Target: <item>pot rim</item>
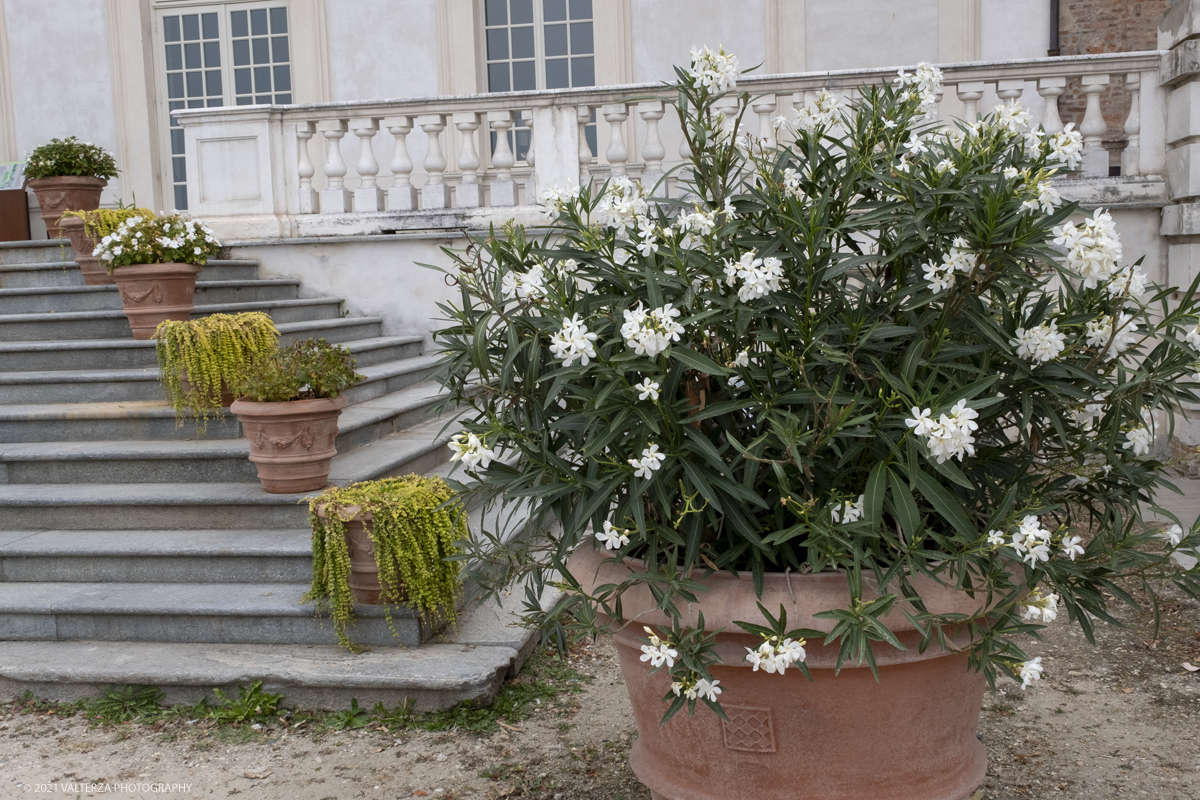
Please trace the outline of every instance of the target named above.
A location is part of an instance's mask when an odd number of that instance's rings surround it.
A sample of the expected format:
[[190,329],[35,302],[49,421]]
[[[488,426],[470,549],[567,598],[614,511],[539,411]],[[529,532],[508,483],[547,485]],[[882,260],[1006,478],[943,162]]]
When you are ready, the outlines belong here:
[[74,176],[66,175],[64,176],[50,176],[28,179],[27,186],[36,190],[36,184],[40,183],[49,182],[67,183],[76,182],[91,184],[99,183],[101,187],[108,185],[108,179],[101,178],[94,176]]
[[110,272],[114,277],[121,275],[131,275],[134,271],[143,272],[151,272],[155,270],[170,272],[192,272],[197,274],[204,268],[200,265],[181,262],[156,262],[156,263],[124,265],[112,268]]
[[348,399],[344,391],[335,398],[323,398],[268,402],[255,401],[239,397],[230,408],[232,413],[238,416],[257,417],[272,417],[326,411],[343,410],[348,404]]

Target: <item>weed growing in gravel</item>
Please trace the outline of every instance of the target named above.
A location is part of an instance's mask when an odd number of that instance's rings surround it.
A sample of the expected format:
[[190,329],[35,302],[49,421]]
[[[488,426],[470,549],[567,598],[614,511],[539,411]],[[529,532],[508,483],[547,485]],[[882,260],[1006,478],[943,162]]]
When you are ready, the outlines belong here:
[[227,697],[220,689],[214,689],[213,693],[220,703],[210,707],[206,700],[201,702],[197,709],[208,713],[197,714],[223,724],[237,724],[251,722],[262,722],[278,715],[278,710],[283,698],[283,694],[270,694],[263,691],[261,681],[256,681],[250,688],[238,687],[238,695],[236,699]]
[[[357,699],[352,698],[350,709],[334,712],[326,718],[326,726],[339,730],[350,730],[364,727],[371,722],[371,715],[367,710],[359,707]],[[380,702],[377,707],[383,707]]]
[[85,704],[84,712],[89,719],[100,724],[120,724],[140,719],[148,721],[158,718],[162,712],[161,702],[164,696],[162,692],[153,687],[140,687],[127,686],[109,690],[99,698]]

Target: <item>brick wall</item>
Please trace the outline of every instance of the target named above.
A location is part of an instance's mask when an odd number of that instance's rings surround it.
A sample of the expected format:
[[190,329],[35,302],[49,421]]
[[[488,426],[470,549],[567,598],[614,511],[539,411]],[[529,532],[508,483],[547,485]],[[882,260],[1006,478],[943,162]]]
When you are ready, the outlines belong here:
[[[1152,50],[1157,49],[1157,21],[1170,5],[1170,0],[1060,0],[1059,21],[1060,55],[1073,55]],[[1108,128],[1105,144],[1110,153],[1110,164],[1119,165],[1121,151],[1127,142],[1123,128],[1129,109],[1129,98],[1124,88],[1124,74],[1112,74],[1109,86],[1101,96],[1101,106]],[[1074,122],[1078,129],[1085,113],[1086,99],[1077,81],[1073,81],[1060,99],[1060,113],[1064,122]]]

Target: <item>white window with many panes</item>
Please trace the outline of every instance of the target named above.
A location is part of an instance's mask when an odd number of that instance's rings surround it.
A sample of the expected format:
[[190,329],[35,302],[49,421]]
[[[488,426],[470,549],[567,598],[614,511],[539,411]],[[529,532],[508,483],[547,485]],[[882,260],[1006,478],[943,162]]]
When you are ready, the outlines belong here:
[[178,210],[187,210],[187,179],[183,130],[170,114],[175,110],[240,105],[292,103],[292,69],[288,4],[277,2],[224,3],[195,6],[174,5],[157,10],[156,35],[163,103],[160,103],[169,160],[168,201]]

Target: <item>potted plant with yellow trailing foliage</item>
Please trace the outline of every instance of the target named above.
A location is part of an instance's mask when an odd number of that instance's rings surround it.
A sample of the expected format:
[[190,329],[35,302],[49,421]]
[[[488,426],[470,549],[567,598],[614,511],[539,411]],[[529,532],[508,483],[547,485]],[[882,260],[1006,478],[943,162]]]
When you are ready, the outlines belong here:
[[121,207],[116,209],[70,210],[64,212],[59,222],[59,228],[70,240],[78,265],[87,285],[116,284],[112,275],[100,265],[94,253],[98,242],[115,231],[127,219],[137,216],[153,219],[154,213],[146,209]]
[[25,175],[28,187],[33,190],[38,200],[42,218],[50,238],[56,238],[60,235],[59,222],[64,212],[93,210],[98,208],[103,189],[107,184],[107,180],[119,174],[113,156],[103,148],[88,142],[80,142],[74,135],[63,139],[53,139],[48,143],[38,147],[26,157]]
[[[309,501],[309,518],[313,534],[313,584],[304,601],[314,601],[331,612],[340,643],[356,653],[361,649],[349,640],[347,631],[354,618],[354,603],[409,606],[432,628],[455,622],[459,590],[460,552],[454,544],[468,535],[465,512],[447,485],[440,478],[415,475],[362,482],[328,490]],[[391,628],[390,611],[384,611]]]
[[[453,271],[459,290],[438,333],[447,403],[465,409],[467,424],[452,444],[476,485],[454,484],[465,499],[532,504],[532,525],[561,531],[539,542],[510,545],[484,530],[470,544],[471,578],[495,592],[528,581],[530,620],[553,627],[556,614],[570,611],[576,631],[612,630],[639,731],[630,765],[658,799],[965,800],[985,776],[986,754],[975,733],[984,687],[1004,673],[1032,686],[1044,667],[1020,641],[1064,611],[1089,637],[1128,578],[1154,593],[1163,579],[1200,598],[1200,568],[1180,569],[1171,553],[1200,543],[1193,520],[1152,523],[1154,490],[1169,485],[1152,447],[1181,403],[1200,400],[1200,338],[1197,282],[1180,290],[1153,285],[1137,265],[1124,263],[1114,223],[1102,210],[1080,221],[1078,205],[1062,202],[1050,176],[1082,158],[1078,132],[1043,132],[1012,102],[975,121],[937,122],[940,72],[925,64],[885,85],[863,86],[853,103],[826,91],[779,122],[776,142],[743,133],[742,120],[753,99],[739,88],[736,58],[703,49],[672,85],[691,157],[680,174],[682,200],[645,197],[641,185],[618,176],[599,189],[555,188],[543,195],[552,228],[536,242],[517,226],[480,241]],[[539,589],[553,580],[569,591],[547,618],[536,605]],[[737,101],[731,118],[716,108],[719,97]]]

